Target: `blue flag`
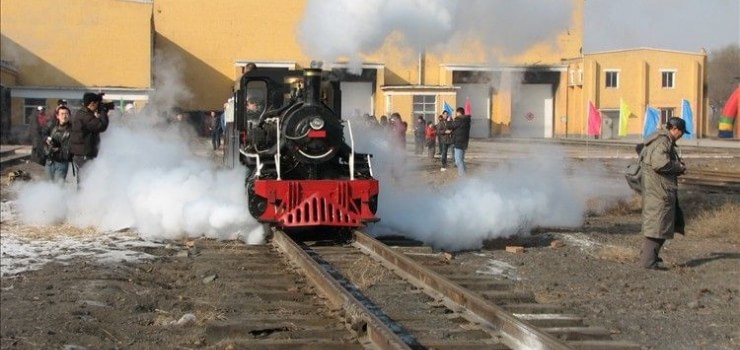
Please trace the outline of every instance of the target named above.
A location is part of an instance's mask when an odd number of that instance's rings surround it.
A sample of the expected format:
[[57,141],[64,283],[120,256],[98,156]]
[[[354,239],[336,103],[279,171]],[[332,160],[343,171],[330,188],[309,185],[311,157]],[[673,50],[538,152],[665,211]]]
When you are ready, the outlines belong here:
[[446,111],[452,118],[454,115],[454,109],[445,101],[443,106],[443,110]]
[[691,134],[685,134],[682,138],[689,139],[693,139],[695,134],[693,120],[693,113],[689,102],[687,99],[683,99],[682,104],[682,117],[685,122],[686,130]]
[[648,106],[645,113],[644,122],[643,137],[646,138],[651,134],[658,129],[658,126],[660,118],[660,114],[659,110],[653,107]]

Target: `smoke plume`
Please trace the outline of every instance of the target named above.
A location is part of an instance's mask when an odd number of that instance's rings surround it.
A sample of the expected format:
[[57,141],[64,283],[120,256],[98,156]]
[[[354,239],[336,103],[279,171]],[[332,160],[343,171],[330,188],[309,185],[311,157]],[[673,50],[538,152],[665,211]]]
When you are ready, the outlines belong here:
[[460,43],[469,39],[477,39],[485,46],[503,54],[517,54],[537,43],[548,43],[569,26],[572,12],[572,1],[515,0],[467,0],[459,1],[437,0],[371,0],[363,1],[341,0],[309,0],[304,18],[298,29],[298,36],[301,44],[309,57],[331,62],[340,58],[356,62],[361,60],[361,56],[374,53],[381,48],[391,34],[401,33],[403,44],[419,52],[423,50],[466,50]]
[[[355,132],[358,151],[373,153],[373,168],[380,184],[379,212],[380,222],[371,226],[368,230],[377,235],[398,234],[419,240],[435,247],[452,251],[480,248],[487,239],[529,234],[534,227],[579,227],[588,211],[596,211],[630,195],[626,185],[604,180],[607,174],[605,169],[597,167],[573,170],[569,167],[570,161],[558,146],[517,144],[515,151],[487,165],[482,165],[464,177],[458,177],[438,186],[428,184],[431,177],[423,171],[439,172],[438,165],[429,170],[428,159],[413,157],[410,152],[395,147],[387,130],[366,127],[359,120],[352,123],[361,130]],[[602,208],[590,208],[593,197],[601,199]],[[457,172],[451,165],[454,161],[450,159],[449,172]]]
[[259,243],[263,240],[261,228],[249,215],[244,189],[245,168],[225,169],[218,167],[205,140],[195,136],[195,130],[187,123],[169,123],[166,113],[191,94],[180,82],[175,58],[159,57],[155,60],[156,82],[155,92],[146,110],[134,116],[125,115],[111,119],[108,130],[102,133],[99,156],[82,167],[80,189],[75,191],[74,180],[70,172],[66,186],[58,186],[43,182],[29,184],[19,190],[18,211],[23,223],[39,225],[67,222],[80,227],[94,227],[107,232],[127,228],[136,230],[144,239],[157,240],[204,236],[223,239],[241,238],[250,243]]

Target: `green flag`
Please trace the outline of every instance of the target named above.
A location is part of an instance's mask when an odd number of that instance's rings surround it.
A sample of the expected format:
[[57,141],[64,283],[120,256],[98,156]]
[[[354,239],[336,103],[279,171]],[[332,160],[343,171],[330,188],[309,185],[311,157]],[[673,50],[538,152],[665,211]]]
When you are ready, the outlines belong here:
[[628,121],[631,113],[624,100],[620,98],[619,126],[619,130],[618,135],[621,136],[627,136],[628,130]]

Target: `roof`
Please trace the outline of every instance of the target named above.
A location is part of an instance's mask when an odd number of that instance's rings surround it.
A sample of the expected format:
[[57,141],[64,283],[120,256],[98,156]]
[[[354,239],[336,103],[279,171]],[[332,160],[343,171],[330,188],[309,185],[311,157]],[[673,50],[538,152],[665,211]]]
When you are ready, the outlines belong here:
[[587,55],[608,54],[617,53],[627,52],[642,51],[648,51],[663,52],[680,54],[697,55],[706,55],[705,49],[699,52],[683,51],[664,49],[655,48],[647,47],[638,47],[636,48],[630,48],[614,50],[594,52],[587,53],[583,55]]

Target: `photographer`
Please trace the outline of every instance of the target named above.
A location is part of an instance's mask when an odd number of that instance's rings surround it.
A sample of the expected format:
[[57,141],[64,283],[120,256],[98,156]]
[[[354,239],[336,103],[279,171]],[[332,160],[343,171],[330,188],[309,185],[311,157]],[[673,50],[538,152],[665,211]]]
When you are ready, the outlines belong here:
[[80,175],[79,171],[87,161],[93,159],[97,156],[100,140],[99,134],[107,129],[109,122],[107,114],[109,105],[102,102],[103,93],[96,94],[88,92],[83,95],[83,107],[77,111],[72,121],[71,136],[70,135],[71,152],[73,155],[73,165],[77,172],[77,184],[80,185]]

